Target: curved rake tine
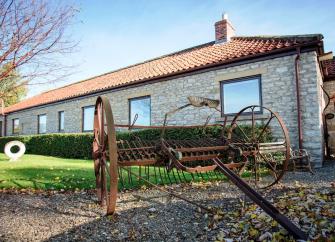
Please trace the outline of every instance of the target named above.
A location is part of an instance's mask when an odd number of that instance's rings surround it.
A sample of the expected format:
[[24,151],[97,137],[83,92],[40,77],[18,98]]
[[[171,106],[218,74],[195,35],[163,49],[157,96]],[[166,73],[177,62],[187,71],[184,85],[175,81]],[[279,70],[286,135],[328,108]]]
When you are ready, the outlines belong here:
[[195,173],[202,178],[200,178],[203,182],[204,178],[201,172],[197,172]]
[[209,172],[205,172],[205,174],[207,177],[208,181],[211,180],[211,177],[209,176]]
[[176,171],[180,181],[183,183],[186,182],[185,179],[184,181],[180,174],[180,171],[177,169]]
[[215,173],[213,172],[215,171],[211,171],[210,173],[211,175],[211,179],[216,180],[218,179]]
[[168,177],[168,180],[170,184],[173,184],[167,170],[166,171],[166,167],[163,167],[164,175],[166,177]]
[[158,184],[157,174],[156,169],[157,167],[155,165],[153,166],[154,172],[155,182]]
[[188,173],[191,175],[193,183],[194,181],[195,183],[196,179],[193,173]]
[[131,165],[129,168],[128,166],[127,172],[128,170],[128,174],[130,185],[133,186],[134,185],[133,182],[131,169]]
[[176,183],[179,183],[175,175],[175,173],[174,169],[170,170],[172,171],[172,174],[174,179]]
[[214,169],[213,173],[215,176],[217,180],[219,180],[219,176],[218,176],[216,171]]
[[139,176],[140,178],[139,177],[138,180],[138,184],[140,187],[141,183],[141,179],[140,179],[141,177],[142,179],[141,170],[142,169],[141,166],[139,166],[138,170],[139,168]]
[[199,204],[195,202],[192,200],[186,198],[182,196],[181,195],[174,192],[163,187],[161,187],[149,181],[142,177],[139,177],[137,174],[133,173],[132,174],[136,177],[137,177],[152,186],[158,189],[159,190],[179,199],[189,203],[202,209],[203,210],[208,212],[209,213],[213,213],[213,211],[209,208],[206,207],[201,204]]
[[165,182],[162,176],[162,172],[161,171],[162,167],[158,166],[158,170],[161,181],[161,184],[165,184],[163,183]]
[[150,180],[150,176],[149,171],[150,173],[149,166],[145,166],[146,176],[147,174],[147,180]]
[[122,171],[120,167],[118,167],[118,172],[120,180],[121,188],[122,189],[124,189],[124,181]]
[[178,169],[176,170],[177,176],[182,184],[183,180],[182,180],[179,172]]
[[184,171],[180,171],[182,172],[183,179],[184,177],[185,182],[189,182],[186,177]]

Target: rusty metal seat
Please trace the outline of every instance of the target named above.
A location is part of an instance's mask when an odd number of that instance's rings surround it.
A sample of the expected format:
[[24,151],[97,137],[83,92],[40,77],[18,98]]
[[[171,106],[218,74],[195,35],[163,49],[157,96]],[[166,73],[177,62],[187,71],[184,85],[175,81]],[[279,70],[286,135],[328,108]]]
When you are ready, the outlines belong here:
[[294,150],[290,149],[290,162],[292,163],[293,167],[293,172],[298,171],[296,170],[304,171],[308,171],[312,174],[314,175],[315,174],[312,168],[312,166],[310,156],[307,150],[306,149],[302,149]]

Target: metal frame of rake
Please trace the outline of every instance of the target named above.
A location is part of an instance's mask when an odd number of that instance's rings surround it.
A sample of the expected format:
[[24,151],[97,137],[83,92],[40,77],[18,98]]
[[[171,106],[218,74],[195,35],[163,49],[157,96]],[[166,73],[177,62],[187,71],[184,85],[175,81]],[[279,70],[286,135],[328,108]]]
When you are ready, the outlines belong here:
[[[162,126],[143,126],[135,125],[137,114],[131,125],[115,124],[110,103],[107,97],[98,97],[95,107],[94,120],[94,130],[93,155],[97,194],[99,203],[103,206],[107,205],[107,215],[113,214],[116,208],[118,184],[122,187],[127,180],[131,184],[133,179],[144,182],[172,196],[190,203],[208,211],[206,207],[168,189],[158,185],[163,181],[167,181],[171,183],[189,181],[196,177],[226,177],[242,190],[250,198],[283,226],[296,238],[306,238],[306,235],[293,224],[249,185],[241,179],[240,175],[247,169],[251,172],[253,183],[257,188],[267,188],[277,183],[282,177],[287,169],[288,162],[290,157],[290,143],[287,129],[283,121],[278,114],[265,107],[259,106],[249,106],[241,110],[233,119],[229,127],[227,127],[227,116],[222,124],[208,124],[214,113],[209,115],[204,125],[174,126],[168,126],[168,117],[188,107],[206,107],[219,112],[219,101],[200,97],[188,97],[188,103],[176,109],[166,113]],[[221,137],[217,138],[205,137],[197,139],[177,140],[166,139],[166,130],[180,128],[184,129],[191,128],[200,128],[205,129],[210,126],[215,126],[221,128]],[[159,129],[161,133],[160,138],[155,140],[143,140],[133,132],[135,138],[131,141],[123,140],[117,140],[116,133],[117,128],[138,129]],[[281,134],[277,141],[274,137],[270,142],[265,140],[265,135],[272,126],[276,126],[277,134]],[[260,129],[257,125],[257,114],[264,109],[268,114]],[[138,167],[138,173],[133,172],[130,167]],[[249,118],[249,124],[245,126],[246,118],[246,113]],[[262,176],[265,171],[268,176]],[[154,177],[153,182],[150,176]]]

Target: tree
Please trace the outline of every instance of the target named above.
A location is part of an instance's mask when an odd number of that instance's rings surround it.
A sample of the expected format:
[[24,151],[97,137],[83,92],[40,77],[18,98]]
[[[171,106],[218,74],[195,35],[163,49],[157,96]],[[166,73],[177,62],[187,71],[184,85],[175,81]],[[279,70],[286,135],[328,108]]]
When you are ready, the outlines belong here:
[[[25,85],[21,85],[22,80],[21,79],[20,75],[14,70],[12,70],[7,76],[7,77],[2,80],[0,88],[0,93],[4,93],[3,94],[2,98],[6,107],[14,104],[19,102],[20,101],[26,96],[27,92],[27,88]],[[3,68],[6,69],[6,67]]]
[[[57,80],[61,77],[67,75],[68,71],[70,67],[62,64],[60,57],[64,57],[64,54],[71,53],[76,45],[70,38],[66,31],[70,25],[76,12],[73,6],[66,4],[60,1],[36,0],[0,0],[0,87],[0,98],[5,97],[10,92],[23,91],[22,87],[33,84],[44,83]],[[16,78],[17,73],[20,73],[20,79]],[[14,85],[7,85],[14,80]]]

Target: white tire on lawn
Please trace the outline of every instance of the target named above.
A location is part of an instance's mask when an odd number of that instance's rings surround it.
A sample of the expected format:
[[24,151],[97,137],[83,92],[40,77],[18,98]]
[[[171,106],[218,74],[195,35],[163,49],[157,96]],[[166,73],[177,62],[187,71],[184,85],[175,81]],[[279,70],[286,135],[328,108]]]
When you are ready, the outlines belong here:
[[[26,151],[26,147],[25,147],[24,143],[23,143],[19,141],[15,140],[16,141],[11,141],[6,144],[5,147],[4,151],[6,155],[10,158],[10,161],[15,161],[24,155],[25,151]],[[19,147],[19,151],[15,153],[14,154],[11,150],[11,148],[15,146],[17,146]]]

